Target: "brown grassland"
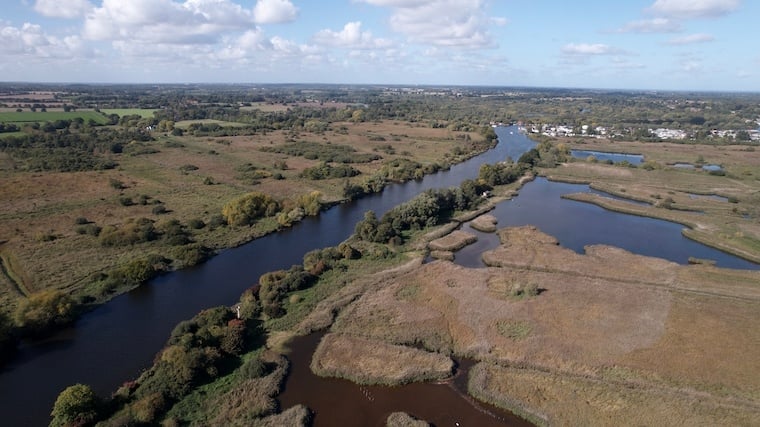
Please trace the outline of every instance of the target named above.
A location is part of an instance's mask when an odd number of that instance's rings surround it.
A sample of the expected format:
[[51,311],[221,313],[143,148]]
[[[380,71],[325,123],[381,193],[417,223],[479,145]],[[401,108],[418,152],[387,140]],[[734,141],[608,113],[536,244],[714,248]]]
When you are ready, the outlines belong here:
[[[530,226],[499,231],[502,246],[483,255],[489,268],[469,269],[442,260],[407,268],[367,286],[349,301],[345,301],[331,328],[334,335],[351,337],[351,350],[319,354],[317,363],[343,367],[340,376],[353,378],[382,376],[385,370],[372,364],[348,363],[353,356],[375,351],[376,346],[408,346],[439,354],[473,358],[480,363],[471,372],[469,387],[474,397],[508,408],[540,425],[677,425],[756,425],[760,420],[760,360],[752,356],[760,350],[760,272],[722,269],[705,265],[683,266],[663,260],[636,255],[617,248],[601,245],[588,247],[584,256],[558,246],[555,239]],[[538,296],[516,296],[512,291],[516,284],[537,286]]]
[[[64,173],[32,173],[0,167],[0,255],[3,269],[0,275],[0,302],[4,310],[12,311],[19,299],[41,290],[58,289],[78,295],[99,294],[89,287],[98,273],[106,273],[146,254],[155,253],[172,258],[174,249],[161,240],[124,246],[103,247],[93,235],[76,233],[77,220],[85,219],[96,227],[120,226],[144,217],[156,221],[156,226],[174,219],[186,224],[195,218],[207,223],[220,214],[225,203],[248,192],[259,191],[283,200],[318,191],[324,204],[341,201],[345,178],[314,181],[299,177],[300,172],[321,162],[259,150],[294,140],[349,145],[361,153],[380,154],[383,160],[354,166],[364,174],[350,179],[357,183],[380,168],[385,160],[407,158],[425,164],[457,161],[450,151],[460,145],[466,133],[426,127],[418,124],[386,121],[367,123],[333,123],[331,129],[320,133],[277,131],[249,136],[230,137],[156,136],[156,140],[145,145],[155,152],[136,155],[123,154],[113,155],[120,167],[112,170]],[[249,227],[207,227],[191,231],[194,241],[216,250],[237,245],[279,228],[274,218],[266,218]],[[242,177],[239,169],[248,164],[262,171],[261,178],[253,180]],[[121,202],[124,197],[147,202],[124,206]],[[167,209],[163,214],[152,210],[159,203]],[[478,133],[470,133],[468,137],[475,141],[483,139]],[[285,161],[287,169],[275,168],[274,163]],[[123,188],[115,188],[113,182],[121,183]],[[285,179],[274,179],[277,172]]]

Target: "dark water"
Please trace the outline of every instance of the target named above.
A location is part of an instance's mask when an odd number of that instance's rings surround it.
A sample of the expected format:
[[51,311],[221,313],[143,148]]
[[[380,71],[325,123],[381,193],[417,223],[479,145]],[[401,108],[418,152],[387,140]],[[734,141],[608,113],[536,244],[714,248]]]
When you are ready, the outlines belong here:
[[[584,252],[584,246],[594,244],[607,244],[623,248],[633,253],[667,259],[682,264],[687,264],[689,257],[715,260],[719,267],[758,270],[759,265],[703,245],[686,238],[681,233],[683,225],[655,219],[610,212],[595,205],[560,198],[564,194],[590,191],[588,186],[584,185],[550,182],[543,177],[525,185],[515,199],[500,204],[490,213],[498,218],[498,227],[533,225],[558,239],[561,245],[580,253]],[[484,267],[480,256],[483,251],[495,248],[498,244],[498,238],[492,233],[481,233],[465,224],[465,230],[477,234],[479,241],[457,252],[455,262],[461,265],[472,267]]]
[[599,161],[611,161],[614,163],[619,163],[623,161],[627,161],[631,164],[636,165],[640,165],[643,161],[643,155],[637,154],[616,153],[584,150],[571,150],[571,155],[575,158],[586,160],[590,156],[594,156]]
[[530,426],[531,424],[507,412],[491,406],[475,402],[466,396],[466,378],[470,363],[463,364],[458,367],[455,381],[448,383],[416,383],[396,387],[374,386],[360,386],[346,380],[319,377],[313,374],[309,367],[311,356],[323,334],[312,334],[294,340],[291,345],[291,370],[283,392],[279,397],[280,405],[284,409],[300,403],[310,408],[314,413],[314,426],[385,426],[386,419],[393,412],[402,411],[438,426],[463,426],[491,427],[502,426]]
[[[501,141],[496,148],[468,161],[419,181],[389,186],[383,193],[333,208],[316,218],[309,218],[291,229],[261,238],[238,248],[227,250],[200,266],[159,277],[133,292],[123,295],[83,316],[74,326],[46,340],[23,344],[15,359],[0,371],[0,426],[39,426],[48,424],[50,411],[58,393],[67,386],[77,383],[88,383],[101,395],[108,395],[123,382],[134,378],[150,364],[156,352],[160,349],[174,325],[208,307],[233,304],[244,290],[256,282],[263,273],[301,263],[303,255],[312,249],[335,245],[347,238],[366,210],[374,210],[378,215],[430,188],[442,188],[457,185],[465,179],[476,177],[481,164],[502,161],[509,157],[516,158],[535,145],[512,127],[495,129]],[[496,211],[501,218],[501,209],[511,209],[499,225],[537,224],[542,230],[558,237],[562,244],[577,250],[587,243],[607,243],[649,255],[654,247],[667,255],[672,249],[680,263],[686,261],[687,255],[716,259],[699,251],[707,248],[684,239],[676,239],[676,233],[664,234],[661,229],[680,230],[681,226],[659,221],[627,216],[604,211],[596,206],[561,200],[555,203],[561,193],[579,191],[564,184],[550,184],[539,181],[525,187],[517,201],[501,204]],[[588,241],[587,234],[603,237],[602,241]],[[694,249],[681,250],[684,243]],[[757,267],[746,263],[744,268]]]
[[516,128],[497,128],[501,141],[495,149],[422,180],[387,187],[383,193],[366,197],[355,202],[335,207],[315,218],[308,218],[291,229],[263,237],[238,248],[227,250],[198,267],[171,273],[155,279],[139,289],[121,296],[83,316],[74,326],[46,340],[23,344],[15,358],[0,371],[0,426],[38,426],[47,424],[50,410],[59,392],[68,386],[77,383],[90,384],[99,394],[108,395],[123,382],[134,378],[151,363],[155,354],[162,346],[175,324],[191,317],[204,308],[235,303],[242,291],[255,283],[263,273],[301,263],[304,254],[313,249],[335,245],[347,238],[367,210],[374,210],[378,215],[428,189],[455,186],[465,179],[477,177],[480,164],[502,161],[509,157],[517,158],[534,145],[528,138],[515,132]]

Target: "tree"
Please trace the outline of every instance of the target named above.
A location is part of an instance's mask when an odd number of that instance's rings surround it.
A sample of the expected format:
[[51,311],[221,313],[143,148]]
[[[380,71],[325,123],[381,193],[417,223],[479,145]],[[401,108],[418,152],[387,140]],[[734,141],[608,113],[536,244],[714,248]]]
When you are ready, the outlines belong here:
[[64,389],[57,398],[51,413],[52,418],[50,426],[78,426],[90,424],[97,420],[100,404],[100,400],[90,386],[82,384],[75,384]]
[[751,137],[748,131],[744,130],[741,130],[736,133],[735,139],[738,141],[750,141]]
[[277,213],[280,209],[279,203],[270,196],[260,192],[251,192],[229,202],[223,207],[222,214],[228,224],[241,226],[244,225],[250,225],[258,219],[267,216],[271,216]]
[[28,298],[22,301],[17,308],[15,315],[16,324],[33,332],[41,332],[56,324],[65,324],[72,320],[74,316],[75,306],[74,302],[70,296],[58,290],[47,290],[33,294]]

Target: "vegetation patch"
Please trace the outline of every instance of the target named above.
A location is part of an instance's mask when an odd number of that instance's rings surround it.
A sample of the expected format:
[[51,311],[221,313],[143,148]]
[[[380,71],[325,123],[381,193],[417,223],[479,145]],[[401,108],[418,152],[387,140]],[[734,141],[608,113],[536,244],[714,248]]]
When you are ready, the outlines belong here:
[[303,157],[312,160],[319,160],[324,162],[345,163],[367,163],[382,158],[378,155],[369,153],[358,153],[357,150],[348,145],[332,144],[325,144],[314,142],[292,142],[280,146],[268,147],[262,147],[261,150],[267,152],[271,152]]
[[465,232],[457,229],[448,235],[430,242],[428,246],[432,251],[448,251],[450,252],[459,250],[470,244],[477,242],[477,236],[471,233]]
[[419,420],[408,414],[404,412],[394,412],[387,417],[386,423],[386,427],[429,427],[430,424],[423,420]]
[[471,223],[471,227],[476,230],[483,232],[491,233],[497,231],[497,220],[494,216],[489,214],[485,214],[478,217],[474,219]]
[[512,340],[520,340],[530,336],[533,328],[531,324],[525,321],[505,320],[501,320],[496,322],[496,328],[501,335]]
[[390,344],[343,334],[328,334],[323,338],[313,356],[311,367],[317,375],[344,378],[360,384],[374,384],[395,385],[420,381],[438,380],[449,377],[453,371],[453,361],[445,355],[427,352],[409,347]]

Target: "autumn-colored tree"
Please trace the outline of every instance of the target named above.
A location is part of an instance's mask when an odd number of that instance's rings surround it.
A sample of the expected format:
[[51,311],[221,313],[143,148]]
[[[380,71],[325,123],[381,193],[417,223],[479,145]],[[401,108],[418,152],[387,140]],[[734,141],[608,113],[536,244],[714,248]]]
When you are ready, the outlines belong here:
[[50,424],[52,426],[81,426],[93,424],[97,419],[100,406],[100,400],[90,386],[82,384],[75,384],[64,389],[57,398],[51,413],[53,419]]
[[271,216],[277,213],[280,209],[280,204],[269,195],[259,192],[251,192],[226,203],[221,212],[228,224],[240,226],[253,224],[256,220],[266,216]]

